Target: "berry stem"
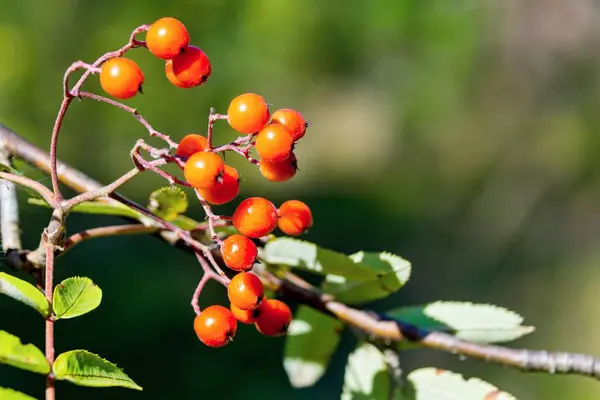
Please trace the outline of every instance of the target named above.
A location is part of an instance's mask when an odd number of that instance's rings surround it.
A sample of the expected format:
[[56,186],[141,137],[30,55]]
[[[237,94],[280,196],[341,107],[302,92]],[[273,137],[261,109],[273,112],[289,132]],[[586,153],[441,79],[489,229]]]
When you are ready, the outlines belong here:
[[55,200],[52,192],[45,186],[39,182],[33,180],[24,176],[14,174],[7,172],[0,172],[0,178],[29,188],[40,194],[49,205],[54,208],[57,204]]
[[205,212],[208,219],[208,229],[211,236],[211,239],[219,245],[222,245],[222,241],[219,237],[215,230],[214,222],[222,217],[217,216],[213,213],[211,208],[207,201],[202,197],[198,190],[194,190],[197,197]]
[[207,151],[212,151],[213,149],[213,145],[212,141],[214,125],[217,120],[223,119],[227,119],[227,115],[217,114],[214,108],[210,108],[209,116],[208,120],[207,141]]
[[58,137],[65,116],[73,97],[65,95],[63,99],[56,119],[54,125],[51,138],[50,151],[50,169],[53,191],[56,201],[62,201],[62,194],[60,191],[58,174],[57,169],[57,155]]

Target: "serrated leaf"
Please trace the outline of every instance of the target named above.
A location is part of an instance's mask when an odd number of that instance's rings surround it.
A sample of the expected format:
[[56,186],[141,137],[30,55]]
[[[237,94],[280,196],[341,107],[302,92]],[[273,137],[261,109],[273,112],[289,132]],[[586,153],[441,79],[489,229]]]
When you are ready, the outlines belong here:
[[[128,217],[138,219],[142,218],[141,214],[134,210],[118,202],[96,201],[88,201],[75,205],[70,212],[76,212],[88,214],[108,215]],[[34,205],[51,208],[45,200],[36,198],[29,198],[27,203]]]
[[53,369],[56,379],[61,380],[66,380],[81,386],[100,387],[113,387],[118,386],[138,390],[143,389],[138,385],[119,368],[114,364],[96,355],[85,350],[73,350],[59,355],[55,361]]
[[444,370],[433,368],[424,368],[413,371],[409,374],[407,379],[413,387],[416,396],[407,398],[419,400],[516,400],[515,397],[478,378],[473,378],[466,380],[459,374]]
[[307,306],[300,306],[289,327],[284,350],[284,368],[293,387],[301,388],[312,386],[318,381],[325,372],[331,358],[339,343],[343,325],[339,320],[314,310]]
[[358,347],[349,355],[344,377],[343,391],[341,397],[342,400],[376,400],[389,398],[390,388],[391,383],[384,356],[376,347],[368,343],[359,343]]
[[180,214],[185,213],[188,207],[188,200],[186,194],[181,188],[173,186],[167,186],[158,189],[151,193],[148,205],[148,209],[158,216],[168,221],[175,219]]
[[22,344],[19,338],[5,331],[0,331],[0,363],[6,364],[14,367],[41,374],[48,374],[50,371],[50,366],[43,353],[37,347],[32,344]]
[[55,287],[53,299],[53,309],[57,319],[67,319],[76,317],[82,315],[91,311],[98,307],[101,302],[102,296],[102,290],[88,278],[82,277],[72,277],[65,280]]
[[361,264],[355,262],[346,255],[335,251],[322,248],[312,243],[290,238],[285,237],[272,240],[265,245],[262,257],[266,263],[273,264],[282,264],[323,275],[330,274],[343,276],[349,279],[367,279],[377,277],[378,271]]
[[7,388],[0,387],[0,399],[5,400],[34,400],[36,399],[32,397],[21,392],[20,392]]
[[438,301],[427,305],[399,308],[386,313],[387,317],[392,317],[428,330],[446,331],[454,334],[459,338],[470,341],[484,343],[494,343],[511,341],[532,332],[535,328],[522,325],[523,319],[519,314],[498,306],[486,304],[477,304],[466,302],[452,302]]
[[42,316],[47,317],[49,313],[49,303],[43,294],[34,286],[27,282],[6,273],[0,273],[0,292],[37,310]]
[[377,273],[372,277],[358,280],[336,275],[327,275],[322,289],[327,293],[333,295],[337,300],[351,304],[358,304],[376,300],[386,297],[402,288],[409,279],[411,272],[411,264],[406,260],[396,255],[384,252],[359,252],[348,257],[353,261],[367,267]]

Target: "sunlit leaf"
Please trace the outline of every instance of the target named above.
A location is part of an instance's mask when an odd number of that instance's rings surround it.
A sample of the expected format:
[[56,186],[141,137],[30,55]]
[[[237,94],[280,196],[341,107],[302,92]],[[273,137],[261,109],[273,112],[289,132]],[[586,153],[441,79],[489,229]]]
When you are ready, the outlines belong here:
[[148,205],[148,209],[158,216],[168,221],[175,219],[180,214],[185,213],[188,207],[188,200],[186,194],[181,188],[173,186],[167,186],[155,190],[150,196]]
[[43,353],[37,347],[32,344],[22,344],[19,338],[5,331],[0,331],[0,363],[6,364],[14,367],[41,374],[48,374],[50,371],[50,366]]
[[32,397],[21,392],[20,392],[7,388],[0,387],[0,399],[5,400],[34,400],[36,399]]
[[138,390],[143,389],[138,385],[114,364],[100,357],[85,350],[73,350],[59,355],[56,359],[53,369],[56,379],[61,380],[66,380],[78,385],[96,387],[111,387],[118,386]]
[[350,279],[344,276],[332,275],[327,275],[323,288],[325,292],[334,296],[337,300],[351,304],[357,304],[372,301],[386,297],[402,288],[409,279],[411,272],[411,264],[406,260],[396,255],[383,252],[379,253],[375,252],[360,252],[348,257],[353,261],[367,267],[376,272],[374,276],[362,279]]
[[31,284],[13,276],[5,273],[0,273],[0,292],[37,310],[44,317],[48,316],[49,312],[49,303],[41,291]]
[[297,311],[292,322],[289,327],[284,350],[284,357],[283,364],[292,386],[300,388],[314,385],[325,372],[331,358],[339,343],[343,325],[339,320],[314,310],[307,306],[300,306]]
[[385,399],[389,398],[391,386],[390,378],[384,356],[376,347],[368,343],[362,343],[349,355],[344,377],[343,391],[341,397],[342,400],[372,400]]
[[93,310],[98,307],[101,302],[102,296],[102,290],[88,278],[82,277],[72,277],[65,280],[55,287],[53,299],[53,309],[57,319],[67,319],[77,317]]
[[[141,214],[134,210],[118,202],[94,201],[86,201],[74,206],[71,212],[76,212],[89,214],[108,215],[128,217],[140,220]],[[47,202],[41,199],[29,198],[27,203],[50,208]]]
[[417,326],[424,329],[450,332],[462,339],[477,342],[490,343],[511,341],[532,332],[535,328],[522,325],[523,319],[519,314],[498,306],[487,304],[477,304],[466,302],[451,302],[439,301],[422,306],[404,307],[389,311],[386,315]]

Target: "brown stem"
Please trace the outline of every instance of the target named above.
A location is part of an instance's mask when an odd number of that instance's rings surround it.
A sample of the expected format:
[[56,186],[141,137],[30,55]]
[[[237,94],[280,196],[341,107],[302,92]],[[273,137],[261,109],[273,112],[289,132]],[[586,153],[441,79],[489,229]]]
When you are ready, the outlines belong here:
[[57,201],[62,201],[62,194],[60,191],[58,174],[57,169],[57,153],[58,137],[65,115],[73,97],[65,95],[61,104],[52,132],[50,148],[50,171],[52,184],[54,195]]
[[[49,243],[46,243],[46,247],[45,288],[45,296],[49,303],[52,304],[53,292],[53,280],[54,258],[54,252],[53,245]],[[50,366],[54,364],[55,355],[54,340],[54,317],[52,314],[46,319],[45,326],[45,354]],[[54,377],[52,372],[50,372],[46,380],[46,400],[54,400],[55,396]]]
[[53,207],[57,205],[53,194],[50,190],[40,183],[24,176],[14,174],[0,171],[0,178],[29,188],[35,191],[41,195],[44,199],[47,202]]
[[130,224],[126,225],[108,226],[88,229],[72,235],[65,241],[64,250],[56,255],[61,255],[76,245],[86,240],[97,238],[137,234],[147,234],[156,232],[160,229],[153,227],[149,227],[142,224]]

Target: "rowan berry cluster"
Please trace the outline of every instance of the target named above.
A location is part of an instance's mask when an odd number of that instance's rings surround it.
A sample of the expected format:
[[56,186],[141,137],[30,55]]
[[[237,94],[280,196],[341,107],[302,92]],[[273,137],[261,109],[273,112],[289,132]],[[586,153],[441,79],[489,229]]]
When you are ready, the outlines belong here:
[[[220,154],[226,151],[235,151],[257,166],[267,180],[274,182],[287,181],[295,175],[298,169],[293,146],[305,135],[308,124],[300,113],[291,109],[281,109],[271,114],[268,104],[262,96],[250,92],[238,96],[231,101],[225,116],[210,111],[208,135],[188,134],[179,143],[169,142],[176,149],[174,155],[164,153],[140,141],[131,153],[140,168],[153,170],[173,183],[179,183],[193,188],[209,219],[209,230],[220,251],[224,264],[237,274],[230,280],[215,263],[211,255],[203,254],[213,265],[214,272],[205,268],[205,277],[201,280],[192,302],[197,314],[194,324],[195,333],[203,343],[211,347],[222,347],[232,340],[237,330],[237,322],[252,324],[264,335],[273,336],[284,334],[292,318],[292,312],[286,304],[278,300],[265,298],[263,285],[259,277],[251,272],[258,256],[257,240],[268,236],[278,227],[285,235],[302,235],[313,223],[311,211],[307,205],[297,200],[286,201],[277,209],[271,201],[260,197],[247,198],[240,203],[231,217],[214,215],[210,206],[228,203],[238,196],[240,189],[240,178],[237,170],[226,164]],[[135,42],[146,47],[157,57],[165,60],[165,73],[170,82],[177,87],[190,88],[203,85],[211,74],[210,60],[200,48],[190,45],[190,37],[185,26],[175,18],[161,18],[147,28],[146,42]],[[102,89],[115,98],[128,99],[141,91],[145,76],[135,62],[123,57],[115,57],[104,62],[99,70]],[[229,308],[218,305],[208,307],[201,311],[197,304],[199,293],[208,279],[215,279],[226,286],[230,303]],[[231,127],[242,135],[230,144],[214,147],[212,141],[213,124],[220,119],[226,119]],[[143,159],[139,153],[140,148],[148,151],[156,157],[159,153],[168,162],[173,162],[183,169],[184,182],[159,169],[153,164]],[[216,220],[230,221],[239,232],[221,240],[215,231],[214,224]],[[249,153],[254,148],[260,159],[254,159]],[[163,139],[170,141],[167,136],[160,134]],[[206,262],[199,253],[201,263]]]

